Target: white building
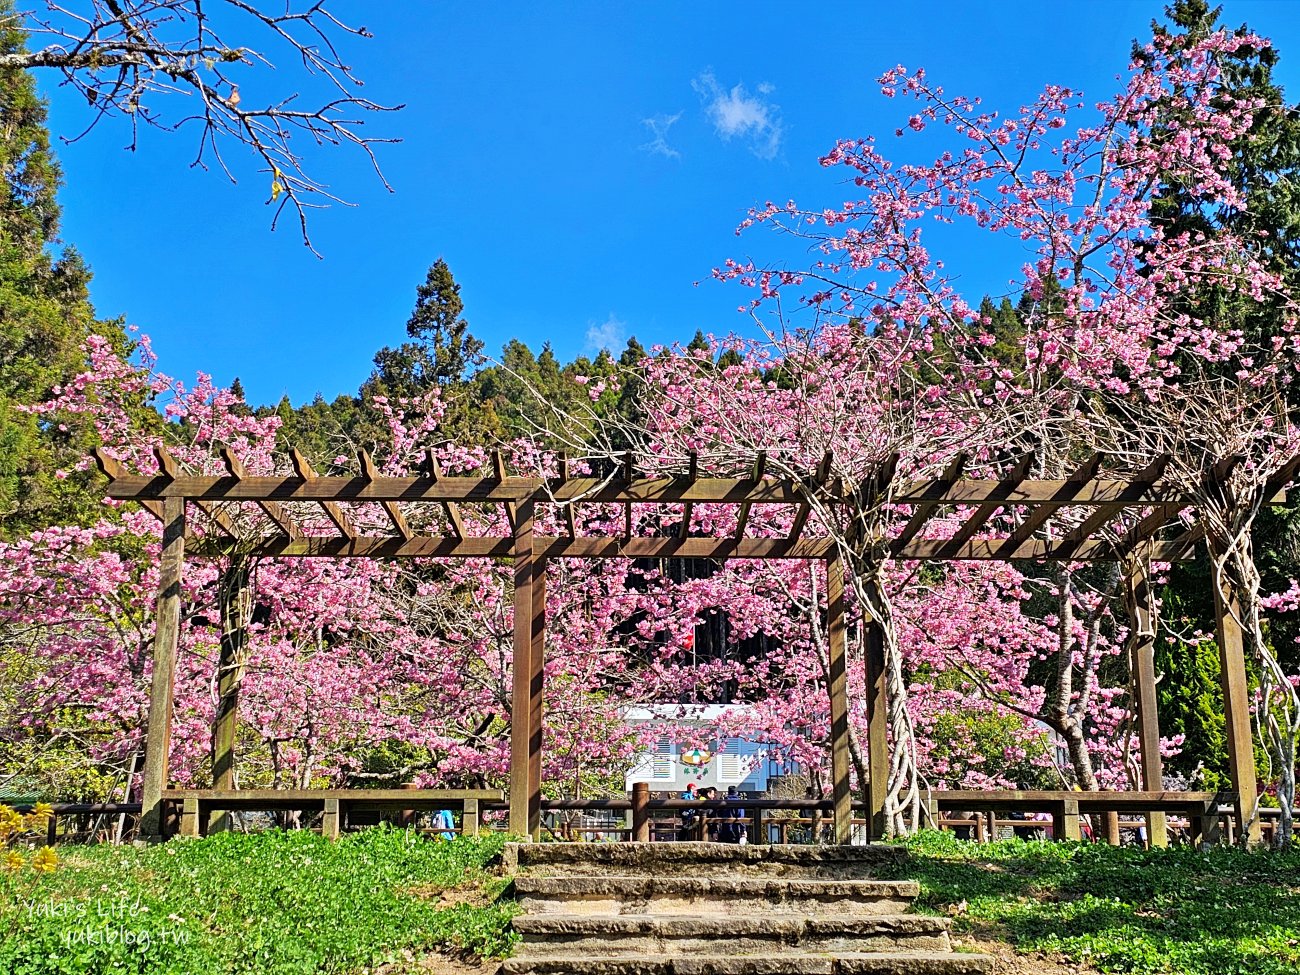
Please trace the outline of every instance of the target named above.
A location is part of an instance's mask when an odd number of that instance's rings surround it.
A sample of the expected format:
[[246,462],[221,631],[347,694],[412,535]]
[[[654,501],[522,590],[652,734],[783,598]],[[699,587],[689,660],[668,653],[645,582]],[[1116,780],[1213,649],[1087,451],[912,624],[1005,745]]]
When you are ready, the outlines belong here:
[[[682,748],[669,733],[660,735],[653,748],[638,755],[625,777],[626,787],[629,791],[634,783],[647,782],[652,791],[681,792],[693,781],[699,789],[714,787],[725,794],[727,788],[734,785],[743,793],[759,793],[766,790],[769,776],[797,771],[793,766],[770,757],[764,744],[737,738],[727,738],[709,743],[705,748]],[[668,704],[628,709],[623,718],[631,725],[649,724],[699,728],[713,724],[726,715],[747,711],[750,705],[689,705]]]

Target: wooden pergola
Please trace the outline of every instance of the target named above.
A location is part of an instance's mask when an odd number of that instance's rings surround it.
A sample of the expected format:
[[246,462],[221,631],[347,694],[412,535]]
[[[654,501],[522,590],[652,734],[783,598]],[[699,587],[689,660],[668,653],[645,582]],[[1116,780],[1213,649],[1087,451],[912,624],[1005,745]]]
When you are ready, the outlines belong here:
[[[629,453],[608,477],[572,476],[563,457],[556,478],[511,475],[500,452],[492,454],[492,474],[446,476],[431,448],[419,477],[384,476],[363,451],[356,476],[319,476],[296,450],[293,476],[249,476],[228,451],[221,476],[188,474],[166,451],[158,451],[160,474],[133,475],[102,450],[94,459],[108,480],[107,497],[140,503],[164,523],[144,779],[142,834],[160,835],[172,720],[172,703],[184,557],[365,558],[510,558],[514,569],[514,657],[511,722],[510,829],[534,837],[540,831],[546,563],[561,558],[821,559],[827,563],[830,722],[835,837],[842,844],[851,838],[851,801],[846,689],[843,558],[836,540],[804,534],[813,507],[848,503],[888,487],[891,504],[910,506],[910,518],[882,550],[896,560],[1016,560],[1123,561],[1128,568],[1133,667],[1145,789],[1161,789],[1150,598],[1142,565],[1186,558],[1203,533],[1178,517],[1195,504],[1163,479],[1170,458],[1162,456],[1136,476],[1117,478],[1103,470],[1104,457],[1093,455],[1063,480],[1030,479],[1032,457],[1024,457],[1002,479],[964,478],[965,458],[958,457],[939,478],[893,484],[895,463],[884,464],[858,484],[833,477],[830,455],[804,478],[770,476],[765,454],[758,454],[747,478],[701,476],[694,455],[676,476],[640,476]],[[1218,594],[1218,629],[1230,770],[1237,795],[1237,822],[1258,836],[1256,785],[1241,631],[1231,611],[1231,594]],[[865,639],[868,724],[868,805],[873,836],[882,830],[888,764],[883,639],[870,624]],[[724,537],[691,536],[691,508],[705,504],[737,506],[735,532]],[[632,506],[679,506],[678,530],[670,537],[637,535]],[[488,537],[468,534],[460,506],[466,504],[502,506],[510,534]],[[753,538],[746,532],[754,505],[786,505],[794,510],[787,535]],[[623,506],[622,531],[580,535],[576,512],[586,503]],[[380,504],[392,530],[380,535],[362,532],[350,507]],[[956,531],[946,539],[921,538],[927,521],[953,509],[964,512]],[[1019,522],[1008,537],[977,538],[997,512],[1015,510]],[[534,530],[539,508],[557,505],[565,533],[549,537]],[[440,534],[417,534],[407,518],[418,506],[435,506],[435,517],[409,520],[443,526]],[[312,525],[330,525],[329,534],[307,534],[296,511],[316,507]],[[1280,492],[1300,468],[1300,459],[1278,474],[1269,491]],[[1234,457],[1216,463],[1211,476],[1224,480],[1242,460]],[[1153,817],[1153,842],[1164,841],[1163,814]],[[250,530],[242,509],[254,506],[261,512]],[[201,534],[188,527],[195,508],[203,520]],[[1068,508],[1077,512],[1066,522],[1058,516]]]

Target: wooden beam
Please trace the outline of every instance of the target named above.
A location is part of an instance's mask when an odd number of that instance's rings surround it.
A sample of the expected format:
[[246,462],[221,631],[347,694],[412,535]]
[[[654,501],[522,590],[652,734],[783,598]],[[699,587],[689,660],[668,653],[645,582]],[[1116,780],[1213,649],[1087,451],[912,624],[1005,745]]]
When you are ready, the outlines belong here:
[[893,484],[901,458],[901,452],[895,451],[890,454],[874,468],[867,482],[871,490],[878,494],[882,494]]
[[[765,479],[760,485],[734,478],[699,478],[692,482],[679,477],[640,478],[630,484],[591,478],[550,479],[526,477],[445,477],[435,485],[427,478],[403,477],[320,477],[309,480],[280,476],[246,478],[237,482],[230,478],[188,475],[179,477],[126,475],[112,479],[105,495],[118,500],[160,500],[171,495],[206,501],[299,501],[380,502],[386,500],[420,503],[447,501],[498,503],[533,498],[539,502],[566,502],[574,499],[596,503],[713,503],[798,504],[807,488],[795,479]],[[1010,505],[1099,506],[1120,508],[1182,500],[1166,488],[1131,481],[1093,480],[1079,488],[1061,480],[1026,480],[1006,497],[1002,481],[966,479],[949,484],[940,479],[900,484],[891,500],[899,504],[980,504],[993,499]],[[844,491],[832,484],[825,494],[831,503],[845,503]]]
[[1100,542],[1112,550],[1113,557],[1118,557],[1118,552],[1111,547],[1109,540],[1094,540],[1091,536],[1118,517],[1120,512],[1107,508],[1099,508],[1093,512],[1052,547],[1052,558],[1056,560],[1071,560],[1089,541]]
[[[830,539],[751,538],[738,542],[733,538],[691,538],[637,537],[627,540],[620,536],[571,538],[533,535],[536,556],[552,558],[714,558],[718,559],[827,558],[835,549]],[[261,557],[410,558],[511,558],[515,549],[513,537],[469,537],[461,539],[418,535],[412,538],[362,536],[352,539],[311,535],[294,541],[275,536],[242,550]],[[233,545],[203,538],[194,542],[191,553],[192,557],[222,557],[234,550]]]
[[[301,537],[303,534],[280,502],[269,500],[261,500],[256,503],[278,529],[291,538]],[[246,472],[241,462],[228,446],[222,446],[219,451],[221,457],[230,474],[238,480],[245,476]]]
[[[1072,549],[1062,549],[1058,543],[1043,539],[1032,539],[1009,551],[1003,550],[1003,539],[972,540],[957,549],[950,548],[947,540],[924,540],[911,542],[901,553],[893,557],[902,560],[1002,561],[1009,560],[1078,561],[1113,561],[1117,556],[1115,548],[1108,539],[1089,538]],[[1189,558],[1185,541],[1152,542],[1151,558],[1158,561],[1178,561]]]
[[[632,450],[627,450],[624,454],[622,475],[624,483],[631,484],[634,479],[634,467],[635,459]],[[631,539],[633,535],[633,511],[632,502],[624,504],[624,528],[623,535],[625,539]]]
[[849,745],[844,607],[844,569],[839,554],[827,560],[827,619],[828,665],[827,683],[829,700],[831,760],[835,842],[839,845],[849,845],[852,840],[852,796],[850,778],[851,767]]
[[[127,471],[118,459],[111,456],[101,447],[92,447],[91,455],[101,473],[111,481],[120,479],[127,476]],[[138,503],[161,522],[165,522],[164,506],[160,501],[139,500]]]
[[[898,536],[890,542],[891,554],[896,558],[901,558],[904,550],[913,539],[918,535],[942,501],[935,500],[916,503],[911,517]],[[959,453],[948,465],[938,483],[949,488],[958,481],[967,461],[967,454]]]
[[1137,481],[1093,479],[1080,487],[1061,480],[1026,480],[1008,494],[1000,481],[968,478],[950,485],[940,478],[901,486],[895,494],[894,501],[900,504],[912,504],[930,501],[946,504],[980,504],[990,500],[1017,505],[1050,504],[1058,507],[1070,505],[1105,506],[1115,508],[1174,500],[1167,491],[1157,489],[1154,485]]
[[[944,553],[959,551],[976,533],[980,531],[996,511],[1007,506],[1001,498],[995,497],[982,503],[959,527],[952,537],[945,541]],[[1034,461],[1033,452],[1024,455],[1015,465],[1008,477],[999,481],[1000,494],[1008,495],[1015,491],[1027,477]]]
[[[752,506],[751,502],[742,502],[738,510],[737,523],[735,534],[737,540],[743,539]],[[766,451],[758,451],[751,475],[750,481],[756,484],[761,483],[765,474],[767,457]]]
[[533,616],[535,609],[533,589],[535,560],[533,541],[533,501],[526,500],[517,508],[515,534],[512,539],[514,563],[514,613],[512,675],[512,697],[510,731],[511,755],[510,762],[509,827],[511,834],[532,838],[530,764],[531,736],[530,732]]
[[[501,485],[505,485],[509,479],[506,464],[502,453],[499,449],[495,449],[490,453],[496,481]],[[504,506],[508,524],[512,533],[517,532],[518,518],[518,509],[516,503],[506,499]]]
[[1126,534],[1117,551],[1118,557],[1125,558],[1137,550],[1140,545],[1151,540],[1163,527],[1176,519],[1178,514],[1185,506],[1175,503],[1155,506],[1136,523]]
[[[443,501],[441,504],[453,535],[457,538],[464,538],[465,534],[461,515],[457,506],[453,502]],[[442,480],[442,475],[435,448],[429,447],[426,453],[426,460],[425,469],[428,476],[435,484]]]
[[427,478],[403,477],[320,477],[307,481],[297,477],[250,477],[237,482],[228,477],[190,476],[174,478],[127,475],[111,481],[105,495],[120,500],[159,500],[168,496],[217,501],[252,501],[263,499],[286,501],[332,501],[358,503],[390,500],[417,503],[448,501],[487,503],[517,502],[530,497],[540,503],[576,501],[599,503],[718,503],[793,504],[802,499],[803,486],[793,480],[767,479],[757,486],[732,478],[700,478],[690,483],[674,477],[641,478],[628,485],[590,477],[546,480],[529,477],[502,478],[489,476],[445,477],[435,485]]
[[867,803],[868,837],[871,841],[883,839],[888,831],[885,814],[885,799],[888,791],[889,763],[887,735],[888,713],[887,678],[885,664],[884,633],[878,623],[870,619],[863,621],[866,630],[864,659],[868,730],[868,762]]
[[141,835],[148,840],[162,838],[164,829],[162,794],[168,783],[169,756],[172,728],[174,683],[182,602],[182,579],[185,549],[185,500],[175,496],[164,501],[164,521],[158,592],[156,607],[151,684],[142,789]]
[[[1118,513],[1102,507],[1088,516],[1084,521],[1065,536],[1054,549],[1053,558],[1068,559],[1074,554],[1099,530],[1114,519]],[[1149,488],[1157,483],[1172,460],[1172,455],[1167,453],[1159,455],[1131,481],[1134,486]]]
[[[1137,720],[1142,775],[1141,790],[1156,791],[1163,789],[1163,778],[1154,658],[1155,633],[1152,594],[1145,568],[1140,563],[1130,566],[1126,581],[1125,601],[1129,619],[1129,645],[1132,677],[1134,685],[1134,713]],[[1148,840],[1151,847],[1165,847],[1169,844],[1166,815],[1163,811],[1153,811],[1147,814]]]
[[[576,528],[577,518],[577,501],[571,501],[563,506],[563,510],[568,533],[570,538],[577,538]],[[570,474],[569,460],[566,454],[562,452],[559,455],[559,474],[561,483],[568,482]]]
[[[811,501],[805,496],[798,506],[788,534],[791,540],[797,539],[801,536],[811,512]],[[814,475],[813,482],[808,489],[819,491],[825,487],[833,465],[833,452],[827,449]]]
[[[197,500],[196,504],[219,531],[232,538],[239,538],[239,532],[231,517],[216,504]],[[174,480],[185,475],[179,463],[164,446],[158,445],[153,450],[164,476]]]
[[[1058,509],[1052,506],[1041,505],[1031,508],[1021,523],[1004,542],[1000,551],[1009,553],[1019,548],[1021,544],[1030,539],[1036,530],[1053,516]],[[1095,478],[1106,455],[1096,452],[1066,478],[1065,485],[1074,485],[1077,490]]]
[[[251,558],[235,555],[219,581],[218,594],[221,632],[216,673],[217,701],[212,734],[212,788],[220,790],[234,790],[238,720],[238,704],[247,655],[248,626],[251,616]],[[231,822],[229,814],[224,811],[212,816],[206,832],[219,832],[230,828]]]
[[[679,538],[684,539],[689,537],[693,505],[690,500],[685,500],[682,505],[682,518],[679,528]],[[698,454],[693,451],[689,453],[688,472],[684,484],[689,487],[695,485],[698,480]]]
[[545,665],[546,597],[546,559],[536,559],[533,570],[533,607],[531,615],[531,638],[530,645],[528,728],[528,797],[527,802],[529,831],[534,841],[540,840],[541,818]]
[[1249,459],[1244,455],[1236,454],[1220,458],[1211,468],[1211,476],[1213,480],[1220,483],[1228,479],[1235,470]]
[[[393,526],[403,540],[411,540],[414,536],[401,511],[399,504],[395,501],[382,501],[381,505]],[[368,450],[360,449],[358,455],[361,467],[362,479],[369,483],[373,483],[379,480],[380,474]]]
[[624,482],[631,483],[635,478],[635,456],[633,450],[626,450],[623,455],[622,468],[622,478]]
[[1196,545],[1205,538],[1205,527],[1203,522],[1197,522],[1185,532],[1171,540],[1164,542],[1152,543],[1148,556],[1151,561],[1170,562],[1191,559]]
[[[1265,497],[1271,499],[1280,492],[1284,492],[1300,474],[1300,454],[1288,461],[1266,482]],[[1283,503],[1283,501],[1274,500],[1273,503]]]
[[[832,541],[824,538],[748,538],[738,542],[733,538],[592,537],[534,536],[536,554],[550,558],[616,558],[787,559],[828,558],[836,548]],[[415,558],[451,558],[510,557],[514,551],[512,537],[446,537],[418,535],[411,538],[360,536],[352,539],[309,535],[295,541],[276,536],[240,549],[262,557]],[[951,560],[995,561],[1010,558],[1029,560],[1057,560],[1063,557],[1044,539],[1031,540],[1010,554],[1000,552],[1001,539],[970,541],[958,551],[945,553],[945,540],[913,542],[895,558],[902,560],[930,560],[944,558]],[[1152,544],[1150,558],[1159,561],[1178,561],[1187,558],[1197,536]],[[1108,541],[1092,539],[1068,555],[1070,561],[1113,560],[1116,552]],[[225,557],[236,550],[236,546],[215,538],[192,539],[190,556],[198,558]]]
[[[1243,634],[1238,620],[1239,606],[1235,592],[1226,578],[1217,580],[1212,578],[1211,585],[1215,601],[1227,748],[1230,774],[1237,797],[1235,816],[1238,837],[1246,846],[1258,846],[1262,839],[1250,712],[1250,696],[1244,660]],[[1211,565],[1217,553],[1211,552]]]
[[[319,505],[344,538],[351,539],[358,537],[358,532],[341,506],[333,501],[318,501]],[[297,477],[304,482],[310,481],[318,477],[307,458],[297,447],[290,449],[291,460]]]

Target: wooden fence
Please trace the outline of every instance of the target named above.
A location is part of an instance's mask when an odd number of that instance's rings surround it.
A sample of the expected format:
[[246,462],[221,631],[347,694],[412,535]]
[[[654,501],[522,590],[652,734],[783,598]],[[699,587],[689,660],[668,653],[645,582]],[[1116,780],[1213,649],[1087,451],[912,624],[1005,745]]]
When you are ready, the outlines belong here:
[[[926,823],[979,843],[1008,837],[1077,839],[1150,844],[1152,836],[1146,812],[1164,813],[1170,839],[1176,842],[1234,842],[1234,804],[1231,794],[1166,793],[1162,810],[1139,808],[1152,794],[1116,792],[1082,793],[934,792],[925,804]],[[542,800],[546,840],[614,842],[631,840],[668,841],[709,838],[713,826],[736,822],[733,811],[739,809],[749,842],[800,843],[833,842],[832,799],[754,799],[699,801],[651,797],[639,789],[628,799]],[[47,844],[130,840],[136,836],[142,804],[136,803],[54,803],[44,839]],[[383,796],[382,809],[408,824],[410,807],[447,806],[447,801],[408,794]],[[508,802],[495,796],[476,802],[481,818],[473,825],[485,829],[505,830]],[[1259,811],[1266,841],[1276,832],[1280,809],[1264,807]],[[853,802],[855,840],[867,836],[866,803]],[[211,799],[202,813],[218,808],[253,808],[246,802],[231,804]],[[308,809],[296,795],[292,802],[310,813],[325,810],[325,797]],[[197,824],[200,810],[191,795],[191,814]],[[172,833],[183,831],[181,817],[174,817]],[[178,791],[172,797],[180,807],[187,798]],[[379,807],[359,799],[355,806]],[[430,827],[425,832],[444,833],[446,829]],[[451,832],[472,832],[459,826]],[[334,832],[322,823],[323,832]]]

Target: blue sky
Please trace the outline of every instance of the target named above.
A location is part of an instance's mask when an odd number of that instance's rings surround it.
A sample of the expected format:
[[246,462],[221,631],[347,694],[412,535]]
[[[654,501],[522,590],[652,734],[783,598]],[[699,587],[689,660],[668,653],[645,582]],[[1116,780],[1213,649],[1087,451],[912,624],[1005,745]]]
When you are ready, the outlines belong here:
[[[238,185],[192,166],[196,135],[145,133],[137,152],[125,152],[126,126],[110,122],[58,151],[66,174],[64,238],[84,252],[95,273],[93,296],[101,316],[122,315],[153,337],[164,371],[186,378],[203,369],[225,383],[239,375],[253,403],[353,392],[369,373],[375,349],[402,341],[416,286],[433,260],[444,256],[460,284],[472,330],[494,354],[513,336],[537,348],[549,340],[562,360],[637,336],[645,345],[746,328],[740,288],[709,281],[710,269],[729,257],[771,260],[778,245],[762,231],[733,235],[749,206],[770,200],[835,206],[850,194],[816,160],[840,138],[894,133],[909,106],[882,98],[873,79],[894,63],[923,67],[950,92],[983,96],[987,105],[1015,109],[1049,81],[1104,97],[1125,67],[1133,37],[1146,37],[1160,3],[1107,0],[816,4],[793,13],[790,4],[494,4],[340,0],[330,6],[342,19],[365,24],[376,38],[344,45],[347,57],[374,100],[406,109],[367,121],[372,134],[403,139],[378,151],[393,193],[386,192],[358,152],[313,153],[313,173],[357,206],[315,213],[310,229],[319,259],[304,247],[291,221],[271,234],[267,179],[237,156]],[[1225,19],[1272,37],[1283,56],[1279,74],[1293,101],[1300,100],[1300,0],[1225,0]],[[1015,254],[958,240],[945,256],[973,294],[1004,291],[1020,260]],[[49,86],[55,135],[75,135],[86,123],[84,100]],[[300,87],[286,58],[279,71],[286,89]]]

